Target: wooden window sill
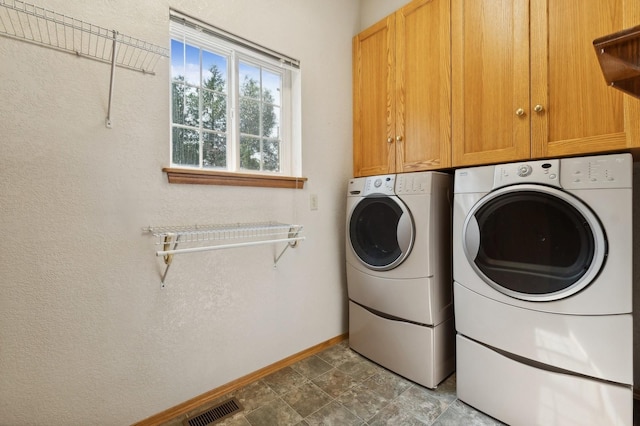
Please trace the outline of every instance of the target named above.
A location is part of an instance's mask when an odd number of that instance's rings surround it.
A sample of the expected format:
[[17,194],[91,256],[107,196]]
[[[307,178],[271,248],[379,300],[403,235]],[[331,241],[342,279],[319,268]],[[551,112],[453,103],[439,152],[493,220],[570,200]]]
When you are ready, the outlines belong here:
[[294,177],[278,175],[265,175],[247,174],[194,169],[189,169],[171,168],[168,167],[161,169],[167,173],[168,182],[178,184],[193,184],[216,185],[239,186],[303,189],[306,177]]

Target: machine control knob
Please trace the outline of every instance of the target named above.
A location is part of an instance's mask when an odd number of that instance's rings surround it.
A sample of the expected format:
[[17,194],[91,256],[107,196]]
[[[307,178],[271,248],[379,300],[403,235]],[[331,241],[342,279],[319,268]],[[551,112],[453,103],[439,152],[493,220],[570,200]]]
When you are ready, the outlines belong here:
[[518,166],[517,173],[518,176],[523,177],[529,176],[532,172],[532,168],[530,165],[526,164]]
[[378,188],[382,185],[382,180],[378,178],[374,181],[374,185],[377,189]]

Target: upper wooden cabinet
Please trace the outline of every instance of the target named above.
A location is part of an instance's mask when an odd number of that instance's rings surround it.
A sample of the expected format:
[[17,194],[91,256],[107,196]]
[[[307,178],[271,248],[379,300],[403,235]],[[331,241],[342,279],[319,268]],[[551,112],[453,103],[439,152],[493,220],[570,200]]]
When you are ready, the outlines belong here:
[[592,44],[594,39],[640,23],[640,2],[636,0],[590,0],[576,1],[526,0],[452,0],[452,63],[453,165],[458,166],[513,161],[530,158],[554,157],[626,149],[640,146],[640,101],[606,86]]
[[451,166],[450,48],[450,0],[415,0],[353,38],[354,140],[354,176],[364,176],[444,168]]
[[516,110],[529,106],[529,9],[527,0],[452,0],[452,52],[453,164],[457,166],[509,161],[513,159],[530,157],[530,146],[528,117],[516,117]]

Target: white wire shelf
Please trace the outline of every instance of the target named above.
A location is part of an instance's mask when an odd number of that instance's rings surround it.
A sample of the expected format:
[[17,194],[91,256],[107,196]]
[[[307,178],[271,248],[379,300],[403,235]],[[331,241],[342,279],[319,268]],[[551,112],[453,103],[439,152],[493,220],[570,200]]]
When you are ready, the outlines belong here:
[[114,81],[115,66],[154,75],[159,59],[169,57],[169,49],[138,39],[47,9],[17,0],[0,0],[0,35],[16,39],[106,63],[111,64],[111,72],[108,111],[105,123],[106,127],[111,128],[111,109]]
[[275,222],[260,222],[256,223],[221,224],[211,225],[171,226],[149,226],[143,230],[152,233],[156,238],[156,246],[160,247],[156,252],[156,256],[162,256],[166,265],[164,273],[161,280],[163,285],[174,254],[190,253],[215,250],[286,242],[287,244],[278,256],[274,258],[274,268],[288,247],[296,247],[297,242],[306,239],[300,234],[304,226]]
[[169,57],[169,50],[129,36],[50,10],[17,0],[0,0],[0,34],[10,37],[19,39],[108,63],[113,61],[113,40],[125,47],[118,49],[115,62],[118,66],[146,73],[153,74],[160,57]]

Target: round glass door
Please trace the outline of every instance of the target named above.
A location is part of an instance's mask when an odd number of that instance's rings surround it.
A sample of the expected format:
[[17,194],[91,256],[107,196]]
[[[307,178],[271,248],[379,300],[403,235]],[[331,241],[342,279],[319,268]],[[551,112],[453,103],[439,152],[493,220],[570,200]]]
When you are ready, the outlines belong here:
[[470,211],[464,226],[464,246],[468,261],[480,276],[495,289],[514,298],[535,301],[557,300],[574,294],[590,284],[600,271],[606,258],[607,250],[606,238],[599,221],[589,208],[573,196],[554,188],[531,185],[520,185],[515,187],[507,187],[489,194]]
[[368,197],[362,199],[354,208],[350,217],[349,230],[349,237],[352,249],[361,262],[370,269],[379,270],[387,270],[395,268],[402,263],[411,250],[413,243],[414,226],[409,211],[397,197]]

